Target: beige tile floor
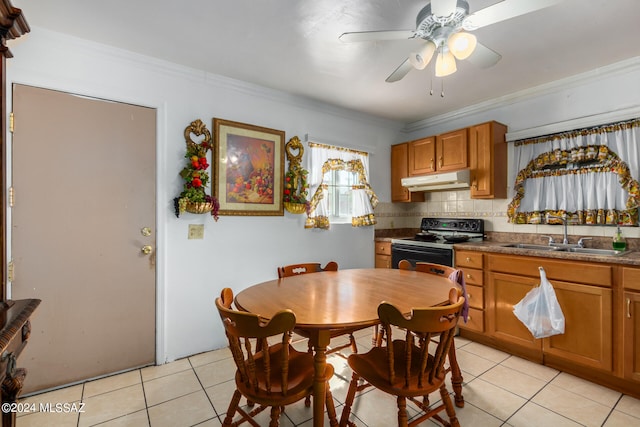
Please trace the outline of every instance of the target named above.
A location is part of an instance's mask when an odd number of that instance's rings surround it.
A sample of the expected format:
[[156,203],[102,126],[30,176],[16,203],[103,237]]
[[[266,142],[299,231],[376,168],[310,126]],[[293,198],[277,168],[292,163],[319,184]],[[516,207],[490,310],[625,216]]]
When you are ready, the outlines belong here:
[[[164,427],[197,426],[207,427],[220,426],[234,388],[233,376],[235,368],[227,348],[197,355],[160,366],[149,367],[26,398],[21,401],[26,407],[39,409],[40,404],[67,403],[69,409],[79,409],[83,403],[82,413],[72,411],[20,413],[18,417],[17,427],[44,426],[60,427],[71,426],[101,426],[105,427],[128,426]],[[456,341],[458,360],[463,371],[465,408],[455,408],[461,425],[477,427],[492,426],[598,426],[615,427],[640,426],[640,400],[633,398],[569,375],[458,337]],[[394,398],[371,388],[355,399],[352,418],[360,427],[387,427],[396,425],[396,407]],[[339,414],[342,408],[351,373],[344,359],[334,355],[328,358],[337,371],[330,385]],[[281,419],[281,426],[312,426],[311,410],[300,403],[288,407]],[[363,331],[357,336],[360,353],[370,348],[370,331]],[[268,426],[267,417],[262,417],[260,422]],[[298,343],[301,349],[307,348],[305,343]],[[434,425],[430,420],[420,425]],[[434,394],[432,404],[438,401]]]

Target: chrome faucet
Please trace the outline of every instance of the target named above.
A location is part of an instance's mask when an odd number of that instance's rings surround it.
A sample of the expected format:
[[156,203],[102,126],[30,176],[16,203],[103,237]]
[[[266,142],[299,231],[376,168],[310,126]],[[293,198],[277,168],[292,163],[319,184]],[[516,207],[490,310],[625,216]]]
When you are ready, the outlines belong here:
[[[568,221],[566,215],[562,216],[550,215],[548,215],[548,217],[562,220],[564,227],[563,242],[561,242],[565,245],[569,244],[568,239],[568,234],[567,225]],[[552,243],[552,239],[550,239],[550,244]]]

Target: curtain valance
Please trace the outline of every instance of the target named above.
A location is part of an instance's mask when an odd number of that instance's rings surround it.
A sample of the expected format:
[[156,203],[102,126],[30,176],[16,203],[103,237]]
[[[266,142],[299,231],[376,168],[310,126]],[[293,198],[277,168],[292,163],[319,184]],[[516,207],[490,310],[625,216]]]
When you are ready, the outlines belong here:
[[640,186],[636,178],[640,175],[640,118],[629,121],[524,140],[515,142],[514,157],[517,173],[514,184],[515,195],[508,208],[509,221],[516,223],[555,223],[559,220],[548,216],[566,216],[571,224],[611,224],[638,225],[638,204],[640,200]]

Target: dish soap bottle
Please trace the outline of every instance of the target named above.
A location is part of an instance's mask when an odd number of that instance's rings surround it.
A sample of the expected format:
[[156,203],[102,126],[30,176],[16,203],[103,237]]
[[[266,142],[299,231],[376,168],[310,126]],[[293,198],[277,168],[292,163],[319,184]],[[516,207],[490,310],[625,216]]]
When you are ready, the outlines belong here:
[[621,231],[619,223],[617,226],[617,230],[614,235],[613,239],[612,244],[614,250],[624,251],[626,248],[626,242],[624,237]]

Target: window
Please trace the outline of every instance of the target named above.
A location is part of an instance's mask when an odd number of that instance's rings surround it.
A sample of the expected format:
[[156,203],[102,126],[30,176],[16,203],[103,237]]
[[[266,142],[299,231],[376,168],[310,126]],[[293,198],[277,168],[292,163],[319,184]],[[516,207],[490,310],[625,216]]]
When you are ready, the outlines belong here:
[[357,183],[357,178],[355,173],[342,170],[329,170],[324,177],[324,182],[327,186],[327,201],[329,213],[329,221],[332,223],[350,223],[353,215],[353,200],[352,189]]
[[373,210],[378,201],[368,182],[368,154],[364,152],[314,143],[309,143],[311,157],[310,176],[309,181],[311,198],[310,203],[310,211],[305,227],[328,229],[330,223],[350,223],[354,226],[364,226],[376,224]]

